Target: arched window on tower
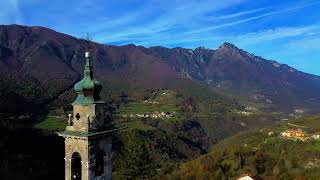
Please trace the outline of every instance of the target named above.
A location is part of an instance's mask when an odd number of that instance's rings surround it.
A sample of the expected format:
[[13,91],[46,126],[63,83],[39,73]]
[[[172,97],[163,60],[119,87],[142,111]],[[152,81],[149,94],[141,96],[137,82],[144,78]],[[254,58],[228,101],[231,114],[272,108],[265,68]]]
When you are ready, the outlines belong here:
[[71,162],[71,180],[81,180],[82,170],[81,157],[79,153],[78,152],[74,152],[72,155]]
[[80,114],[78,112],[75,117],[76,117],[77,120],[81,119],[80,118]]
[[97,152],[95,158],[95,163],[94,167],[95,169],[94,168],[95,172],[95,176],[100,176],[104,173],[105,157],[106,155],[104,151],[101,150]]

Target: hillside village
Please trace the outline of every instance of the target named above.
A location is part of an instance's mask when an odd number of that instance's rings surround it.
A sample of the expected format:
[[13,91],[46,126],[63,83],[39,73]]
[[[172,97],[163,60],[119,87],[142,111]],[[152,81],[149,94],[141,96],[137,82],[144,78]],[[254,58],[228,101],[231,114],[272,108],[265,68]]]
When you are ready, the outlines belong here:
[[154,112],[153,112],[149,114],[133,114],[125,115],[127,114],[122,115],[122,117],[127,118],[127,117],[132,118],[156,118],[154,119],[163,118],[170,118],[172,117],[174,113],[166,112],[160,112],[156,111]]
[[177,99],[177,95],[176,92],[169,90],[159,90],[161,91],[151,93],[150,97],[144,100],[140,101],[129,102],[129,103],[120,110],[120,117],[127,119],[137,119],[135,118],[141,119],[145,118],[160,119],[170,119],[176,117],[178,114],[179,99]]
[[285,138],[291,139],[304,141],[309,140],[318,140],[320,137],[320,135],[317,133],[308,135],[307,133],[300,129],[287,129],[287,130],[281,133],[281,136]]
[[[302,142],[310,140],[319,140],[320,138],[320,132],[318,131],[310,133],[305,130],[303,130],[299,128],[288,128],[278,133],[276,133],[272,131],[267,132],[267,135],[270,137],[275,137],[294,140],[296,141],[297,140],[303,141]],[[295,126],[299,127],[300,126],[292,124],[290,123],[286,123],[290,126]],[[263,131],[265,130],[260,130],[261,133],[265,132]],[[305,128],[307,128],[306,126]],[[266,140],[265,141],[266,143]]]

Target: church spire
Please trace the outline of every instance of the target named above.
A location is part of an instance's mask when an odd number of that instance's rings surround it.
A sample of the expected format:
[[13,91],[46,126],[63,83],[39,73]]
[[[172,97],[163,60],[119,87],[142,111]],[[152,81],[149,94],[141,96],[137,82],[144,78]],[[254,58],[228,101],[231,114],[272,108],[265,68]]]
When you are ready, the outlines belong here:
[[100,93],[102,88],[102,84],[98,81],[93,79],[93,69],[91,63],[91,56],[90,51],[87,50],[85,53],[85,62],[86,60],[84,71],[84,76],[82,80],[75,84],[74,88],[76,92],[78,95],[76,99],[73,103],[74,104],[87,104],[104,103],[100,98]]
[[74,88],[77,95],[76,100],[72,103],[73,109],[73,115],[69,114],[68,125],[65,131],[57,133],[61,136],[65,138],[65,180],[95,180],[99,179],[110,180],[112,179],[112,160],[111,156],[112,150],[112,142],[111,133],[116,130],[111,130],[110,121],[110,117],[108,114],[106,103],[100,99],[99,95],[102,88],[102,84],[94,78],[92,58],[93,51],[91,51],[90,45],[95,45],[89,39],[84,43],[88,44],[84,54],[85,58],[83,76],[82,80],[75,84]]

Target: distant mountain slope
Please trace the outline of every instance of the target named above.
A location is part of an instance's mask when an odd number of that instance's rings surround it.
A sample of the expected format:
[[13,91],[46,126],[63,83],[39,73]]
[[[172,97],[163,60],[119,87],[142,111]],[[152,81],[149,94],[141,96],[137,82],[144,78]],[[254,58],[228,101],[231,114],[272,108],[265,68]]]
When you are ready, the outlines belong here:
[[236,95],[246,97],[250,101],[261,103],[265,104],[267,108],[289,112],[295,109],[311,109],[319,111],[319,101],[320,77],[298,71],[286,65],[281,64],[275,61],[266,60],[244,51],[229,43],[225,43],[215,50],[202,48],[198,48],[194,50],[179,48],[170,49],[162,47],[152,47],[146,51],[156,54],[173,67],[177,71],[189,78],[197,81],[219,90],[230,92]]
[[[320,100],[318,96],[320,89],[320,77],[300,72],[286,65],[280,64],[274,61],[269,61],[246,52],[229,43],[225,43],[216,50],[206,49],[201,47],[194,50],[179,48],[170,49],[162,47],[155,47],[147,48],[132,45],[122,46],[109,46],[94,43],[94,59],[95,75],[105,83],[109,83],[110,90],[114,90],[114,85],[121,89],[173,88],[184,89],[194,82],[199,82],[218,91],[231,93],[236,96],[244,98],[248,101],[264,105],[266,109],[281,111],[290,113],[299,110],[314,112],[319,112]],[[41,27],[28,27],[16,25],[0,26],[0,64],[1,72],[7,74],[14,74],[14,77],[31,77],[38,81],[48,91],[41,95],[47,100],[54,99],[63,92],[71,88],[74,83],[80,78],[82,73],[84,49],[88,42]]]
[[[73,84],[78,81],[83,72],[84,58],[83,59],[84,50],[87,45],[86,41],[77,39],[42,27],[26,27],[15,25],[10,26],[0,26],[0,66],[2,74],[8,79],[14,79],[19,82],[27,76],[35,79],[46,91],[42,92],[41,97],[46,101],[54,99],[62,93],[72,88]],[[158,58],[144,53],[138,48],[134,46],[130,46],[120,47],[95,44],[94,57],[93,65],[95,69],[95,76],[99,79],[104,82],[106,90],[113,85],[108,82],[114,82],[124,88],[128,88],[128,86],[133,86],[141,89],[152,88],[160,88],[168,86],[175,86],[174,81],[183,81],[187,80],[178,74]]]
[[[41,108],[54,104],[57,108],[62,105],[69,107],[74,97],[73,84],[79,80],[83,73],[84,59],[84,51],[88,43],[87,41],[75,38],[41,27],[27,27],[16,25],[10,26],[0,26],[0,45],[2,53],[0,59],[0,67],[2,71],[0,74],[0,103],[0,116],[2,112],[19,113],[39,113]],[[147,91],[155,89],[171,89],[179,93],[185,99],[192,99],[199,114],[206,116],[210,113],[226,113],[234,111],[239,111],[244,107],[231,98],[227,98],[190,79],[175,71],[172,67],[159,57],[152,54],[145,53],[146,48],[130,45],[118,47],[119,46],[110,46],[93,43],[93,56],[94,76],[103,83],[103,90],[102,95],[105,100],[110,97],[115,99],[124,94],[128,94],[130,98],[137,100],[143,100],[148,93]],[[219,118],[219,123],[224,120],[229,122],[213,128],[225,129],[227,133],[219,134],[219,138],[245,128],[230,119],[224,118]],[[207,118],[209,122],[218,118]],[[14,96],[7,96],[10,94]]]

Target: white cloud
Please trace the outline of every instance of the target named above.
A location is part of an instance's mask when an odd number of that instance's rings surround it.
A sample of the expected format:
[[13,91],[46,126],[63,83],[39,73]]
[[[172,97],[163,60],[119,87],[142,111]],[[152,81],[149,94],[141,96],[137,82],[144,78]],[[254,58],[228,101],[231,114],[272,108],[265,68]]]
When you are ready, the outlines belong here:
[[[212,27],[206,27],[190,31],[185,34],[192,34],[201,33],[223,28],[240,24],[255,20],[270,16],[278,14],[286,13],[292,11],[298,10],[306,7],[315,5],[320,4],[320,2],[311,2],[313,3],[308,3],[300,5],[298,5],[294,7],[287,8],[278,10],[274,10],[270,12],[259,15],[246,18],[229,22],[227,23],[220,24],[211,26]],[[228,15],[231,16],[237,16],[237,14],[236,15],[232,14]],[[245,12],[240,12],[238,15],[242,13],[247,13]],[[227,14],[226,16],[228,16]]]
[[244,34],[240,35],[227,37],[227,39],[232,39],[240,42],[247,45],[276,40],[293,37],[295,38],[299,38],[312,35],[315,33],[313,32],[319,32],[320,30],[320,24],[318,25],[312,25],[301,27],[282,27],[274,29],[270,29],[261,31]]
[[206,21],[223,20],[233,18],[240,17],[242,16],[251,14],[265,11],[266,10],[271,9],[271,7],[262,7],[264,8],[253,9],[245,11],[238,12],[236,13],[221,15],[214,16],[210,17],[206,17],[205,19]]
[[287,47],[292,50],[297,50],[297,49],[310,51],[319,50],[320,52],[320,37],[315,37],[317,38],[311,37],[313,38],[305,38],[291,42],[287,44]]
[[[156,17],[143,24],[128,26],[123,30],[118,30],[111,32],[101,32],[96,35],[97,40],[101,42],[105,42],[115,41],[118,39],[124,39],[129,38],[133,36],[145,36],[145,38],[151,38],[160,37],[159,34],[162,36],[167,34],[163,32],[173,29],[177,27],[196,26],[198,25],[195,19],[199,17],[204,16],[205,13],[217,11],[246,1],[248,0],[229,0],[221,1],[213,0],[197,1],[199,0],[183,1],[179,0],[173,1],[163,0],[165,1],[152,1],[151,6],[155,6],[157,5],[161,7],[161,13]],[[128,19],[126,19],[128,24],[132,21],[136,20],[140,17],[137,17],[130,15]],[[110,24],[115,30],[118,25],[111,22]]]

